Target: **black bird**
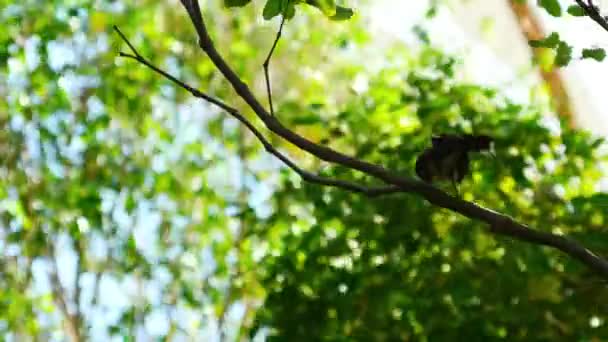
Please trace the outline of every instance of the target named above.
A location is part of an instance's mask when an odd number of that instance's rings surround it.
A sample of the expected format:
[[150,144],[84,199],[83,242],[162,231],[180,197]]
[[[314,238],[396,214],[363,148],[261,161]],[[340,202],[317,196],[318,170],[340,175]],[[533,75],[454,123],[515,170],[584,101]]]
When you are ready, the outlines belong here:
[[466,134],[462,135],[448,134],[441,135],[432,137],[432,146],[426,149],[418,156],[415,167],[416,173],[421,179],[428,183],[438,180],[450,180],[456,189],[456,183],[460,183],[469,172],[469,152],[478,152],[490,150],[493,140],[490,136],[484,135],[476,135]]

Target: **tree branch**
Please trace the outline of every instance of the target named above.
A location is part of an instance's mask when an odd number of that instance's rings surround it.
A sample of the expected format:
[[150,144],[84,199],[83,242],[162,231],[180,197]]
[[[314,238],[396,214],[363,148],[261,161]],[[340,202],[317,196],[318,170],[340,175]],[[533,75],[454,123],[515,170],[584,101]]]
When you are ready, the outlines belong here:
[[578,6],[582,8],[586,15],[602,27],[604,30],[608,31],[608,19],[601,15],[599,8],[594,2],[593,0],[575,0]]
[[[490,226],[490,232],[535,244],[553,247],[567,254],[583,263],[604,277],[608,278],[608,261],[596,255],[577,242],[563,236],[542,231],[534,230],[523,224],[515,221],[510,217],[461,199],[453,197],[429,184],[399,174],[388,170],[381,166],[366,162],[344,154],[322,145],[317,144],[301,136],[282,125],[275,117],[269,114],[255,97],[248,87],[226,62],[216,49],[214,44],[207,31],[197,0],[180,0],[188,13],[199,38],[199,46],[208,56],[217,68],[229,82],[237,93],[249,106],[262,121],[269,130],[303,150],[322,160],[342,165],[375,177],[390,185],[382,191],[399,191],[418,194],[434,205],[459,213],[469,218],[483,221]],[[236,111],[228,111],[250,129],[255,128]],[[366,193],[357,186],[350,185],[341,187],[348,190]],[[338,186],[343,181],[331,180],[328,185]],[[262,142],[271,154],[274,149],[270,144],[266,145],[263,138]],[[175,82],[180,82],[168,76],[163,71],[156,71]],[[188,90],[194,95],[196,90],[188,86]],[[135,59],[141,62],[137,57],[120,54]],[[285,162],[278,154],[272,153]],[[314,181],[315,177],[304,180]],[[251,130],[256,135],[257,130]]]
[[151,63],[138,52],[118,27],[114,26],[116,31],[130,48],[133,54],[121,52],[118,54],[122,57],[133,59],[168,79],[189,92],[194,96],[205,100],[217,106],[226,111],[248,128],[248,129],[262,144],[267,152],[275,156],[291,169],[301,176],[305,181],[317,184],[342,188],[354,192],[364,194],[371,197],[399,192],[403,192],[398,186],[386,186],[368,187],[352,182],[320,176],[303,169],[273,146],[257,128],[236,109],[226,104],[220,100],[203,93],[155,66]]

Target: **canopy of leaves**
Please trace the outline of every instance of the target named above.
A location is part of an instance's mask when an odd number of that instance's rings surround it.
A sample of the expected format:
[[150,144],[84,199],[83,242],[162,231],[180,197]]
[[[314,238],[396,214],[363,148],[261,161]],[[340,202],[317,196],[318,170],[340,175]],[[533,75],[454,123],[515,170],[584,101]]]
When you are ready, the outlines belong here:
[[[111,336],[127,339],[184,338],[210,340],[222,333],[229,340],[251,337],[285,340],[350,340],[371,341],[416,340],[588,340],[608,338],[606,285],[578,263],[552,250],[494,237],[482,225],[426,203],[422,198],[402,194],[373,199],[331,188],[308,185],[267,155],[255,140],[225,114],[198,101],[136,63],[115,57],[123,47],[111,28],[118,25],[146,57],[191,84],[244,109],[221,76],[197,48],[193,32],[181,8],[168,1],[0,2],[0,334],[16,340],[77,338],[104,341]],[[559,122],[540,101],[531,105],[514,104],[497,91],[462,82],[458,60],[424,43],[414,49],[395,42],[380,50],[358,17],[339,24],[318,15],[317,8],[330,18],[351,18],[351,7],[331,1],[223,1],[206,1],[203,12],[222,53],[262,99],[264,95],[262,63],[273,39],[276,21],[261,23],[256,19],[303,11],[289,22],[271,66],[277,117],[301,134],[345,152],[412,176],[415,159],[434,133],[486,133],[496,138],[496,159],[480,156],[474,158],[471,175],[459,188],[463,197],[507,214],[538,229],[568,234],[600,254],[608,254],[606,194],[598,194],[599,164],[605,162],[601,141]],[[358,173],[320,163],[292,147],[275,142],[302,165],[325,175],[371,181]],[[560,49],[559,37],[539,44]],[[605,55],[596,50],[586,52],[588,58],[602,59]],[[557,14],[553,0],[540,5]],[[230,12],[225,7],[244,7]]]

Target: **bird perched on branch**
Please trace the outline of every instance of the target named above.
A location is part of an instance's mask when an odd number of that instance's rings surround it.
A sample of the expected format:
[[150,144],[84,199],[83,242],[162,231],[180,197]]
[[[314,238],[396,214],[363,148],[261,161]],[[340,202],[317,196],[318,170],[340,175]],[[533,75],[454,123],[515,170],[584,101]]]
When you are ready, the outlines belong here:
[[465,176],[469,173],[469,152],[473,152],[490,151],[493,140],[490,136],[484,135],[476,135],[466,134],[462,135],[448,134],[441,135],[432,137],[432,146],[426,149],[418,156],[415,167],[416,174],[423,180],[428,183],[432,183],[434,181],[449,180],[457,191],[456,184],[461,182]]

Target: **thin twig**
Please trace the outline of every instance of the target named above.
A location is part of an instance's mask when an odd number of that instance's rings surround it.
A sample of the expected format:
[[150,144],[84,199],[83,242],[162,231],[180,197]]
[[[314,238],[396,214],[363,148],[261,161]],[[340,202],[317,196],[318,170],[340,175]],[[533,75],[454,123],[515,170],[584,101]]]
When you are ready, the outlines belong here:
[[218,99],[214,98],[203,93],[183,82],[159,68],[150,63],[148,60],[141,56],[137,50],[133,46],[130,42],[124,35],[117,26],[114,26],[115,31],[119,34],[125,43],[129,46],[133,53],[132,55],[124,52],[119,52],[120,57],[130,58],[135,60],[144,65],[168,79],[189,92],[196,97],[201,98],[229,112],[237,110],[229,106]]
[[290,1],[287,1],[286,5],[282,12],[282,16],[279,28],[271,48],[263,64],[267,94],[270,110],[270,114],[274,116],[274,110],[273,106],[272,93],[270,81],[269,68],[270,61],[275,50],[282,35],[284,24],[286,20],[286,12]]
[[[164,71],[154,65],[133,49],[133,55],[122,52],[118,53],[121,57],[133,59],[173,82],[190,93],[197,98],[201,98],[219,107],[227,112],[247,127],[262,144],[266,151],[277,157],[282,162],[301,176],[306,181],[317,184],[342,188],[350,191],[364,194],[371,197],[393,193],[402,192],[400,187],[392,185],[385,186],[369,187],[352,182],[324,177],[312,173],[301,168],[287,157],[275,148],[253,124],[248,120],[236,109],[215,98],[203,93]],[[129,46],[132,46],[126,38],[116,26],[115,29],[121,36]]]
[[122,39],[128,46],[133,53],[137,58],[141,58],[141,56],[136,49],[121,31],[115,24],[113,27],[115,31],[119,34]]

